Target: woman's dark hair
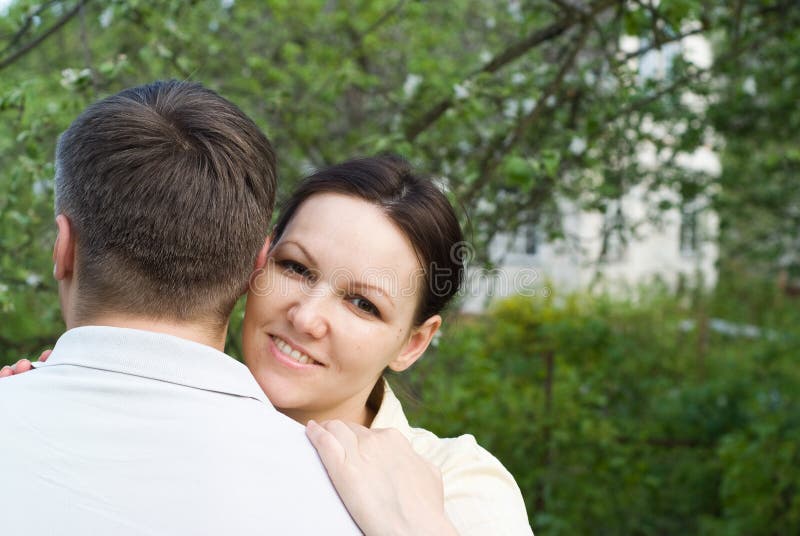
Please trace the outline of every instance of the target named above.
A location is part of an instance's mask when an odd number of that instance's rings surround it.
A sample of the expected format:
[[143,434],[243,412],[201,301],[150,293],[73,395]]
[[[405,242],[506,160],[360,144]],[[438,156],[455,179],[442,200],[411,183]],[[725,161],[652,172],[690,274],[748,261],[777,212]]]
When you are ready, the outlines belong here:
[[461,229],[453,208],[443,193],[427,178],[416,174],[406,159],[393,155],[382,155],[373,157],[355,159],[318,170],[303,180],[282,207],[273,235],[273,244],[277,243],[300,205],[314,194],[333,193],[355,197],[378,206],[411,242],[424,273],[425,286],[419,299],[413,325],[420,325],[429,317],[439,313],[459,290],[464,277],[466,250]]

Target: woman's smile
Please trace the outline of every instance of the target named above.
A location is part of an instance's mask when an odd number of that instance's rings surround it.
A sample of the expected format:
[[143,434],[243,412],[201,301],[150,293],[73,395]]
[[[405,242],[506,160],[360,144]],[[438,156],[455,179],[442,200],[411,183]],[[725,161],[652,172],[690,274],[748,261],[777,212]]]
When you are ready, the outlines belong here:
[[273,335],[268,336],[269,349],[277,360],[293,368],[304,369],[323,367],[324,365],[309,355],[309,353],[283,338]]

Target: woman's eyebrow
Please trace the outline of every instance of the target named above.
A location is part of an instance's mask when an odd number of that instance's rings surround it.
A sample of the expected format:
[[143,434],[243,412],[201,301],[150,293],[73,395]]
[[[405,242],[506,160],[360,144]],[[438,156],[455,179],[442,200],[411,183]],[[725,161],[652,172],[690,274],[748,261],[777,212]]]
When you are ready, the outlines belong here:
[[350,283],[351,290],[358,291],[370,290],[381,297],[385,297],[385,300],[392,309],[397,309],[393,299],[392,293],[377,285],[365,282],[358,281],[354,281]]
[[310,260],[312,264],[317,265],[317,261],[303,245],[293,240],[289,240],[283,241],[282,239],[276,246],[276,250],[279,250],[283,245],[287,244],[291,244],[295,246]]

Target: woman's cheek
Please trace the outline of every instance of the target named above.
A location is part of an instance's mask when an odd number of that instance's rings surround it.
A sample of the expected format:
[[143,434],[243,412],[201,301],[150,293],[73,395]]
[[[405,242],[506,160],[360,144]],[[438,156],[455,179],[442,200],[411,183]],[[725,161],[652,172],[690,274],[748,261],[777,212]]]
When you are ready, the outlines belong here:
[[252,299],[255,300],[271,294],[274,292],[276,284],[276,274],[273,267],[269,267],[259,270],[251,276],[249,284],[248,297],[248,302]]

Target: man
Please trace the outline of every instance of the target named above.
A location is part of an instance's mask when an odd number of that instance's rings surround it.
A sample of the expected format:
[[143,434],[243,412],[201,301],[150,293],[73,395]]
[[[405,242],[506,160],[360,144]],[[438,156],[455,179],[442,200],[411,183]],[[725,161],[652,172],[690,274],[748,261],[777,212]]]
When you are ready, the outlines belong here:
[[[265,264],[267,231],[275,192],[274,156],[268,140],[238,108],[201,85],[172,81],[131,88],[92,105],[61,135],[56,152],[56,239],[53,256],[66,332],[57,342],[50,357],[34,371],[0,381],[0,455],[6,462],[0,474],[0,503],[6,511],[0,524],[3,535],[76,534],[349,534],[357,532],[300,425],[274,410],[245,366],[222,354],[230,311],[246,287],[251,271]],[[38,506],[15,511],[8,506],[33,499]]]

